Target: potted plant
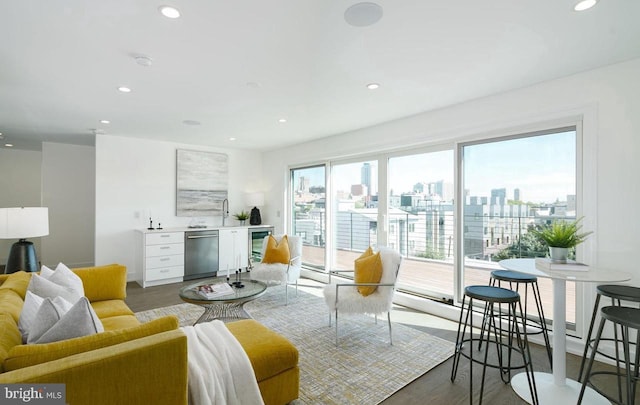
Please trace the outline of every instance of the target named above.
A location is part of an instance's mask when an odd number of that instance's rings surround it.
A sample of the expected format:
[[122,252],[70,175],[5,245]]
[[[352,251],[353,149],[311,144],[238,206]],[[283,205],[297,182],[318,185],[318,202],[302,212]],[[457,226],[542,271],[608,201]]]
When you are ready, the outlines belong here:
[[569,249],[573,248],[584,241],[592,232],[586,232],[580,233],[581,226],[580,223],[582,217],[574,221],[555,220],[550,224],[532,231],[535,235],[545,242],[549,249],[550,260],[554,263],[566,263],[568,255]]
[[234,214],[234,216],[240,223],[240,225],[244,225],[246,220],[249,218],[249,213],[246,211],[243,210],[238,213]]

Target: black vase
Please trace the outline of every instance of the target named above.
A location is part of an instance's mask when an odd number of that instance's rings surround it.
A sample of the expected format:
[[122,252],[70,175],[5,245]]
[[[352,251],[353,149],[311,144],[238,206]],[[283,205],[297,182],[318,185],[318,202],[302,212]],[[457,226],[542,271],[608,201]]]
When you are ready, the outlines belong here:
[[252,208],[250,216],[250,224],[253,225],[260,225],[261,223],[261,217],[259,209],[257,207],[253,207],[255,208]]

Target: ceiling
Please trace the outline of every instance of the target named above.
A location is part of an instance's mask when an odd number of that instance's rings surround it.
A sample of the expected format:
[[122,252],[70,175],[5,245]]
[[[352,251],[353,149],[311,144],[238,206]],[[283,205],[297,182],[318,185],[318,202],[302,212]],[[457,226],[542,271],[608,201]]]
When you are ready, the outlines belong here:
[[[378,23],[362,28],[345,23],[344,11],[359,0],[46,0],[3,0],[0,23],[0,131],[5,138],[0,144],[13,143],[15,148],[38,149],[42,141],[92,145],[95,133],[224,147],[267,150],[366,127],[426,111],[639,57],[640,51],[640,0],[602,0],[589,11],[573,12],[574,0],[378,0],[385,13]],[[174,20],[162,16],[157,9],[165,3],[180,9],[182,17]],[[146,55],[152,59],[152,66],[137,65],[134,55]],[[376,91],[365,88],[372,81],[381,85]],[[117,91],[120,85],[133,89],[127,94]],[[197,121],[200,125],[188,125],[183,122]]]

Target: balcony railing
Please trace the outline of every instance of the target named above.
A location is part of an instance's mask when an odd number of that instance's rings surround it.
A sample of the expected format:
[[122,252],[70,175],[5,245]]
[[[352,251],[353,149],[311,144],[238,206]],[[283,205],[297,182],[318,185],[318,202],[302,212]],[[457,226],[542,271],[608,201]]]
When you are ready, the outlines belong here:
[[[448,301],[454,296],[454,232],[453,211],[443,209],[410,213],[394,213],[389,215],[388,236],[388,245],[401,253],[405,258],[398,282],[401,289],[431,297],[439,300]],[[548,223],[549,218],[528,216],[509,217],[503,216],[467,215],[464,223],[465,243],[464,285],[487,284],[492,270],[499,269],[498,261],[505,258],[542,256],[546,254],[542,245],[533,243],[527,233],[529,225]],[[352,269],[354,260],[369,246],[375,246],[377,242],[377,216],[368,211],[364,214],[358,210],[338,213],[336,224],[336,234],[334,258],[335,263],[328,267],[339,269]],[[300,229],[313,230],[312,236],[304,234],[303,261],[315,268],[324,267],[324,235],[319,236],[324,227],[316,221],[325,219],[316,212],[315,222],[306,215],[294,230],[300,235]],[[553,309],[553,302],[551,281],[547,279],[538,279],[545,313],[550,317]],[[575,323],[575,283],[567,283],[567,322]],[[535,305],[531,296],[528,305]]]

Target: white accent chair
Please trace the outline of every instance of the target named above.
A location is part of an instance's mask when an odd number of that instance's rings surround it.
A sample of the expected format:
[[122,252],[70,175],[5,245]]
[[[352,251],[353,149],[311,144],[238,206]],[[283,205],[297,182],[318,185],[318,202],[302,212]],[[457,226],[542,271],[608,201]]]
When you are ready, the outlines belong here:
[[[331,326],[332,313],[335,313],[336,333],[336,346],[338,343],[338,312],[348,313],[373,314],[377,324],[377,315],[386,312],[388,320],[390,342],[393,346],[390,315],[397,277],[403,257],[396,251],[386,247],[379,248],[382,264],[382,274],[380,283],[345,283],[329,284],[324,287],[325,302],[329,308],[329,326]],[[374,286],[378,286],[375,292],[367,296],[360,295],[356,286]],[[353,270],[338,271],[331,271],[334,275],[343,272],[353,272]]]
[[[294,284],[296,288],[296,297],[297,295],[298,280],[301,272],[302,237],[287,235],[290,255],[290,260],[288,264],[276,263],[258,263],[252,266],[250,273],[251,279],[265,282],[268,286],[279,284],[284,284],[285,288],[285,304],[288,305],[288,286]],[[269,236],[267,236],[263,239],[262,252],[262,258],[264,256]],[[275,239],[279,243],[284,235],[274,235]]]

